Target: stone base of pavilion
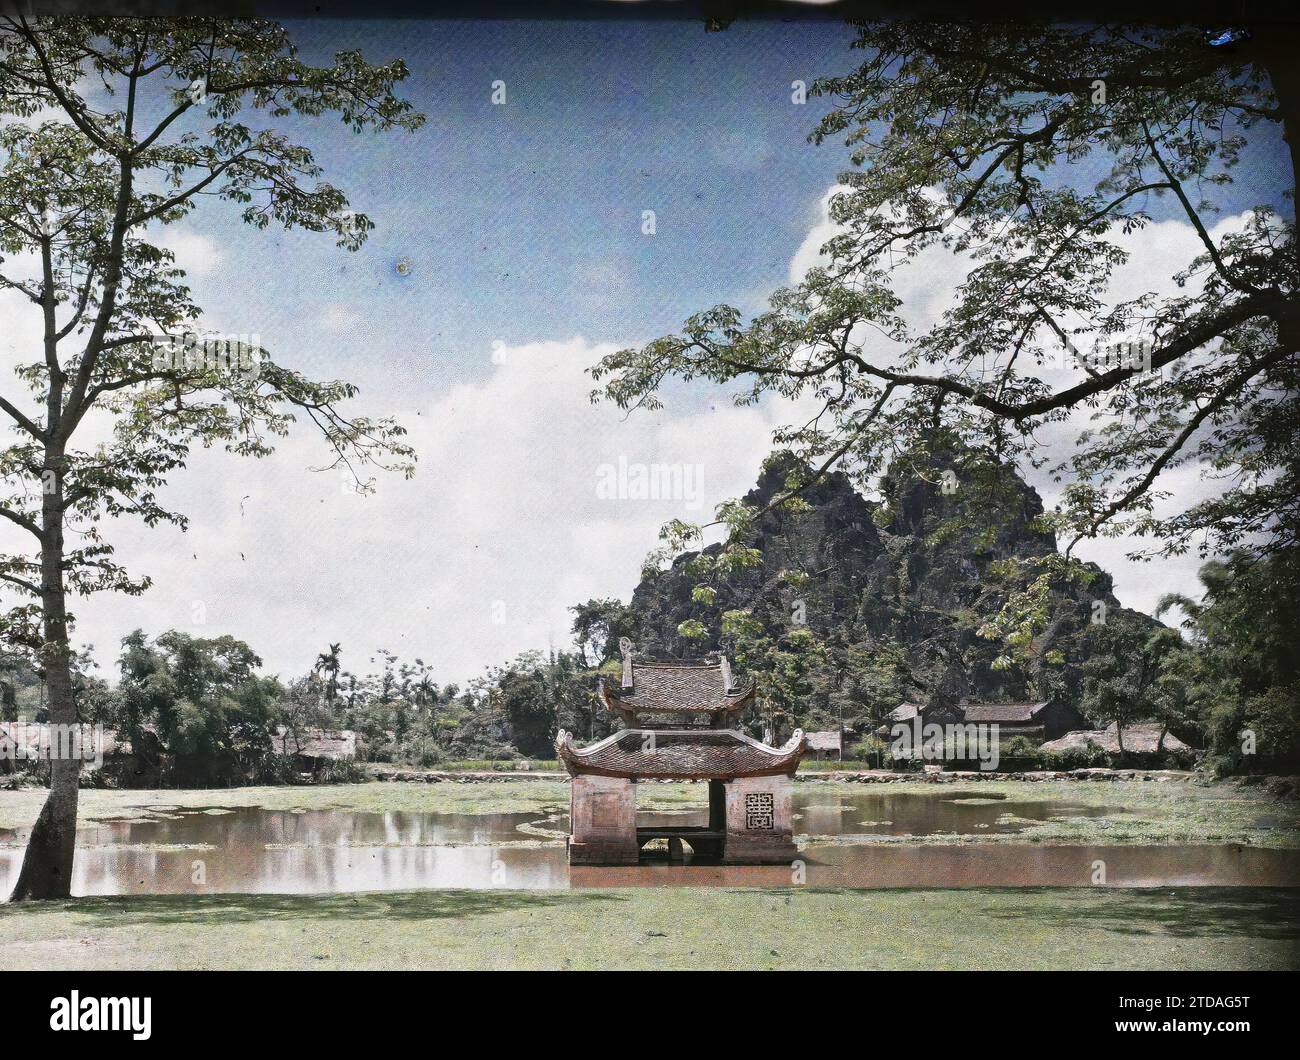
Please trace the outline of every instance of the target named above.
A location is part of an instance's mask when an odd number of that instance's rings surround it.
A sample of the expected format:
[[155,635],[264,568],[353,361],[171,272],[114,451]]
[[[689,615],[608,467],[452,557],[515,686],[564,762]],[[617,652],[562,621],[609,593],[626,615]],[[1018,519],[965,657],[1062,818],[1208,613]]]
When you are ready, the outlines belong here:
[[[802,732],[782,748],[772,748],[732,730],[669,731],[628,729],[584,749],[575,748],[568,733],[561,733],[557,749],[572,778],[569,862],[576,865],[634,865],[650,859],[643,848],[654,840],[667,840],[669,861],[680,860],[689,846],[693,863],[730,864],[789,864],[798,857],[792,829],[793,774],[805,748]],[[708,783],[709,819],[707,826],[637,827],[636,783],[649,780],[694,780]]]

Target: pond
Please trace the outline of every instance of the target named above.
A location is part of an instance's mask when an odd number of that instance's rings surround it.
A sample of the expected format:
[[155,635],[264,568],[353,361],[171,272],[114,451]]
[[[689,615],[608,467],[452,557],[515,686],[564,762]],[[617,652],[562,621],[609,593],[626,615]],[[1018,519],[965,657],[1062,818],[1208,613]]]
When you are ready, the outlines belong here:
[[[1122,809],[958,791],[894,793],[880,790],[831,796],[812,786],[795,794],[795,828],[801,840],[801,865],[752,867],[653,864],[614,868],[569,868],[563,846],[568,814],[558,811],[486,815],[336,810],[284,811],[255,808],[153,810],[146,819],[88,822],[79,832],[73,891],[77,896],[140,893],[322,893],[429,888],[552,888],[622,886],[844,886],[857,887],[1290,885],[1300,881],[1300,851],[1252,848],[1234,844],[1193,846],[1078,846],[968,841],[946,845],[907,843],[905,836],[1008,834],[1054,818],[1120,816]],[[0,830],[0,894],[11,888],[21,862],[25,833]],[[642,811],[641,825],[706,824],[706,810]]]

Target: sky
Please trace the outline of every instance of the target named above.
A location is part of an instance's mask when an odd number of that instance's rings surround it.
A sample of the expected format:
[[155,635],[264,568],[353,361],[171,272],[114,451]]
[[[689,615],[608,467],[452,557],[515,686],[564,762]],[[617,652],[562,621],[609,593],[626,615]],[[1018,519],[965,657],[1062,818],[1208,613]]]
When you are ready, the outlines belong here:
[[[302,675],[330,642],[342,642],[344,667],[363,674],[378,647],[425,660],[440,681],[462,681],[526,649],[567,646],[571,605],[595,596],[628,598],[661,524],[674,516],[697,520],[753,485],[774,428],[792,418],[790,408],[733,406],[729,392],[701,384],[669,387],[664,411],[631,414],[590,402],[587,369],[606,353],[674,331],[688,315],[724,301],[753,312],[774,288],[799,279],[830,232],[825,202],[848,158],[842,144],[807,144],[824,103],[792,103],[792,82],[851,69],[851,29],[835,22],[737,23],[721,34],[671,22],[323,22],[289,24],[308,60],[355,46],[372,62],[403,57],[412,75],[399,89],[429,120],[417,133],[356,134],[327,118],[281,126],[312,147],[325,172],[377,226],[360,252],[347,253],[322,234],[246,229],[230,205],[214,201],[158,237],[175,251],[213,330],[257,335],[279,362],[319,377],[350,379],[362,389],[355,410],[399,416],[420,458],[415,479],[379,475],[374,495],[358,496],[337,472],[310,473],[328,459],[323,443],[304,428],[260,462],[202,450],[166,488],[163,500],[192,517],[189,532],[119,523],[108,532],[123,562],[155,583],[142,597],[100,596],[74,603],[78,632],[111,676],[120,638],[136,627],[242,637],[283,677]],[[1198,560],[1129,564],[1123,541],[1089,544],[1078,551],[1114,572],[1120,601],[1149,611],[1163,592],[1190,587]],[[1171,214],[1133,241],[1132,282],[1167,276],[1194,253],[1195,233]],[[1240,166],[1220,224],[1259,201],[1273,202],[1281,148],[1265,144]],[[927,261],[902,288],[918,314],[937,313],[960,275],[953,262]],[[689,468],[685,497],[637,499],[626,470],[660,462]],[[29,337],[11,295],[0,295],[0,352],[10,364]],[[1191,468],[1175,484],[1181,503],[1200,488]],[[493,82],[504,82],[506,103],[492,104]],[[655,234],[642,232],[646,210],[654,210]]]

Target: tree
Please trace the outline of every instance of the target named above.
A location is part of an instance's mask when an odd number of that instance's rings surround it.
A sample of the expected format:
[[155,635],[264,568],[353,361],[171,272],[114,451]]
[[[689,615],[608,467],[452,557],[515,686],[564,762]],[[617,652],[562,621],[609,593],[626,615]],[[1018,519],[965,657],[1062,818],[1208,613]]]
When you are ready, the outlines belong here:
[[325,694],[325,700],[328,710],[332,713],[334,709],[338,693],[338,680],[341,664],[341,643],[331,643],[328,652],[318,654],[315,668],[315,672],[326,675]]
[[165,631],[152,644],[138,629],[123,640],[120,685],[124,728],[138,754],[147,729],[175,759],[175,779],[182,784],[232,783],[256,775],[259,764],[272,750],[271,738],[277,703],[285,698],[277,680],[257,675],[261,660],[246,643],[228,635],[201,639],[176,630]]
[[523,754],[535,757],[546,757],[553,753],[556,725],[556,710],[547,689],[542,660],[537,653],[526,653],[496,675],[492,692],[493,704],[499,707],[508,723],[512,742]]
[[1175,691],[1206,736],[1217,767],[1223,771],[1251,770],[1293,772],[1300,759],[1300,664],[1294,648],[1294,632],[1300,620],[1300,552],[1292,549],[1259,559],[1243,551],[1204,565],[1199,572],[1204,591],[1198,601],[1180,593],[1163,596],[1156,613],[1163,614],[1175,608],[1183,612],[1190,645],[1176,660],[1178,668],[1166,678],[1181,684]]
[[839,667],[839,686],[830,696],[841,717],[847,717],[852,722],[865,723],[865,727],[872,731],[887,722],[890,713],[902,703],[922,689],[913,674],[908,651],[895,641],[885,641],[871,645],[851,645],[841,650],[842,660]]
[[275,714],[278,721],[283,727],[285,739],[275,749],[283,751],[287,745],[292,746],[294,753],[301,753],[311,728],[329,728],[334,724],[334,717],[322,699],[319,677],[314,673],[293,681],[278,691]]
[[[571,607],[574,617],[571,629],[584,665],[598,665],[605,660],[619,657],[618,646],[620,638],[625,636],[635,640],[637,617],[621,601],[611,598],[593,599]],[[591,648],[591,658],[586,654]]]
[[1178,720],[1181,704],[1160,681],[1172,657],[1180,651],[1183,643],[1176,631],[1161,627],[1153,631],[1117,615],[1106,623],[1091,627],[1088,640],[1089,656],[1084,664],[1080,708],[1090,720],[1101,725],[1115,723],[1118,751],[1124,755],[1123,729],[1134,722],[1155,718],[1163,721],[1165,730],[1171,721]]
[[[156,493],[169,474],[185,464],[192,445],[220,445],[240,455],[264,456],[300,415],[321,431],[337,466],[358,476],[367,464],[413,471],[413,455],[393,420],[346,416],[339,407],[356,389],[343,381],[313,382],[245,343],[215,347],[157,342],[157,336],[196,331],[202,316],[171,253],[156,243],[156,228],[181,221],[205,198],[233,202],[254,229],[276,225],[334,234],[340,247],[356,250],[373,224],[348,210],[345,194],[322,180],[312,153],[272,128],[277,120],[335,113],[355,131],[413,129],[422,121],[392,90],[408,73],[400,60],[376,67],[352,51],[319,68],[300,61],[284,28],[262,20],[61,18],[36,20],[5,15],[0,23],[0,251],[8,261],[0,286],[28,298],[42,330],[41,348],[17,370],[31,400],[0,397],[16,441],[0,452],[0,471],[10,485],[0,515],[30,535],[31,549],[0,558],[0,578],[22,601],[7,616],[6,631],[40,660],[48,684],[51,722],[76,720],[69,668],[71,619],[66,597],[104,590],[139,593],[149,584],[119,567],[103,534],[104,519],[128,516],[185,526],[184,516],[165,507]],[[33,829],[13,898],[52,898],[69,894],[76,819],[78,762],[54,762],[50,795]]]
[[[830,208],[839,231],[824,247],[823,262],[751,320],[724,304],[689,317],[681,332],[606,356],[592,370],[601,397],[627,409],[660,405],[659,388],[671,377],[740,385],[736,401],[813,398],[818,414],[775,435],[814,464],[813,476],[792,479],[776,507],[839,466],[870,496],[879,472],[899,453],[923,453],[930,439],[1042,466],[1041,429],[1082,414],[1097,421],[1050,471],[1067,486],[1053,529],[1081,538],[1129,531],[1150,536],[1161,554],[1246,547],[1265,552],[1295,542],[1300,520],[1295,452],[1300,449],[1300,307],[1294,222],[1260,207],[1229,232],[1210,235],[1223,190],[1248,143],[1281,129],[1295,167],[1300,141],[1300,86],[1292,70],[1295,32],[1274,27],[1209,34],[1194,28],[900,21],[859,26],[863,64],[850,75],[818,81],[814,91],[834,102],[812,139],[845,138],[853,164]],[[1148,225],[1151,198],[1169,203],[1196,235],[1200,251],[1179,264],[1176,294],[1111,289],[1117,270],[1130,257],[1121,238]],[[937,319],[924,320],[898,293],[907,271],[930,267],[937,255],[965,271],[949,308]],[[1155,514],[1164,474],[1190,460],[1211,471],[1214,489],[1167,519]],[[923,459],[890,472],[933,476]],[[982,485],[956,477],[944,486],[974,491]],[[735,505],[720,508],[719,521],[736,526]]]
[[1295,630],[1300,624],[1300,550],[1288,550],[1259,561],[1247,552],[1239,552],[1222,561],[1212,561],[1201,566],[1202,599],[1195,600],[1183,594],[1165,594],[1158,603],[1157,614],[1162,615],[1176,608],[1185,614],[1184,627],[1202,652],[1213,657],[1212,667],[1238,681],[1248,693],[1261,692],[1272,687],[1300,682],[1300,660],[1294,648]]

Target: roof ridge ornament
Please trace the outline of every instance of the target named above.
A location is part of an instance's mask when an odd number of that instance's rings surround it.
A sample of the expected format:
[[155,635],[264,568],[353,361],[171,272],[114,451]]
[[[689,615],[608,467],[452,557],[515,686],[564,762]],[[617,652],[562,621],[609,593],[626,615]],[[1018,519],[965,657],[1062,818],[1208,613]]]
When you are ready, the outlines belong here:
[[634,646],[630,638],[624,636],[619,639],[619,645],[622,656],[622,668],[621,689],[630,691],[634,686],[634,673],[633,666]]

